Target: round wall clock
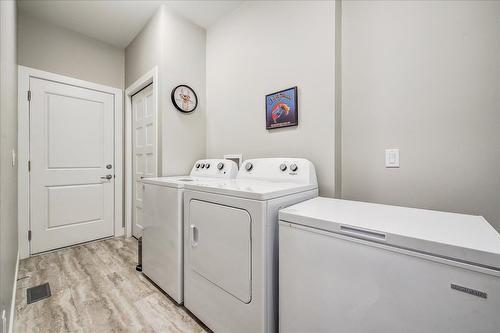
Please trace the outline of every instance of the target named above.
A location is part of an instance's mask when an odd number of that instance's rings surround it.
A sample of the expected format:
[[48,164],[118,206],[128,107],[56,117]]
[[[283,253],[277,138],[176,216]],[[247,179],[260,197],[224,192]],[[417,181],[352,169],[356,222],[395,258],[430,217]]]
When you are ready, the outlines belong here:
[[173,104],[178,110],[182,112],[187,113],[193,112],[196,108],[198,104],[197,96],[193,89],[186,85],[179,85],[173,89],[171,95],[171,99]]

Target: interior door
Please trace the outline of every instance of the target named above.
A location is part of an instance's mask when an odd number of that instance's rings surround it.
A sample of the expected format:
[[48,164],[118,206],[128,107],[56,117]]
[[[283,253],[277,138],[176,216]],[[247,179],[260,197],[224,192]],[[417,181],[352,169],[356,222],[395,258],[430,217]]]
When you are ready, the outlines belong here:
[[142,177],[155,177],[157,174],[157,156],[156,151],[157,147],[156,136],[156,107],[155,103],[153,85],[151,84],[136,94],[132,96],[133,138],[132,137],[133,147],[133,201],[133,224],[132,232],[135,237],[142,237],[143,229],[142,221],[143,211],[143,188],[141,182]]
[[42,79],[30,78],[31,99],[30,107],[30,227],[32,234],[30,246],[31,254],[114,235],[114,97],[109,94],[88,89]]

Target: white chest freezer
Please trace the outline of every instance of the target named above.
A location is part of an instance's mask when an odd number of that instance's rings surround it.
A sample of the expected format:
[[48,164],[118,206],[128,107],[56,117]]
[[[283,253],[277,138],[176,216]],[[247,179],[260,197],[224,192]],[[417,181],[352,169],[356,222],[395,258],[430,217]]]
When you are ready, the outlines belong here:
[[335,332],[340,333],[413,332],[417,333],[500,332],[500,236],[490,224],[480,216],[473,216],[325,198],[316,198],[279,211],[279,318],[280,332]]

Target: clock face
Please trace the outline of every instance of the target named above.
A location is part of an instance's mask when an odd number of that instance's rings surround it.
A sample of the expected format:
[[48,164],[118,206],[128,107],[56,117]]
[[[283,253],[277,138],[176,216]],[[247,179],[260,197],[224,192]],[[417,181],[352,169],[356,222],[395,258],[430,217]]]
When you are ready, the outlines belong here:
[[196,93],[187,85],[179,85],[172,90],[171,96],[172,102],[177,109],[182,112],[189,113],[195,110],[197,106],[198,102]]

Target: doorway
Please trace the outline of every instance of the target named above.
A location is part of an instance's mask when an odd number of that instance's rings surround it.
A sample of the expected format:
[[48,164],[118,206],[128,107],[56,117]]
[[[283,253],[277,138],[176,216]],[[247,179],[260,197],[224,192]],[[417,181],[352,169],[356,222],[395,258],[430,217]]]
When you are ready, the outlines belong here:
[[125,91],[125,215],[125,228],[127,237],[133,236],[137,238],[142,237],[142,201],[143,197],[141,179],[145,177],[157,177],[161,169],[159,154],[161,150],[159,125],[161,120],[158,111],[158,68],[154,67],[129,86]]
[[133,182],[132,195],[133,199],[132,230],[132,235],[137,238],[141,237],[143,232],[143,187],[141,182],[142,178],[149,177],[153,177],[157,175],[156,136],[157,121],[156,116],[156,106],[154,100],[153,82],[132,96],[132,145],[133,150],[132,154]]
[[20,66],[19,71],[19,228],[20,258],[31,255],[89,241],[123,234],[122,222],[121,163],[122,139],[121,90]]

